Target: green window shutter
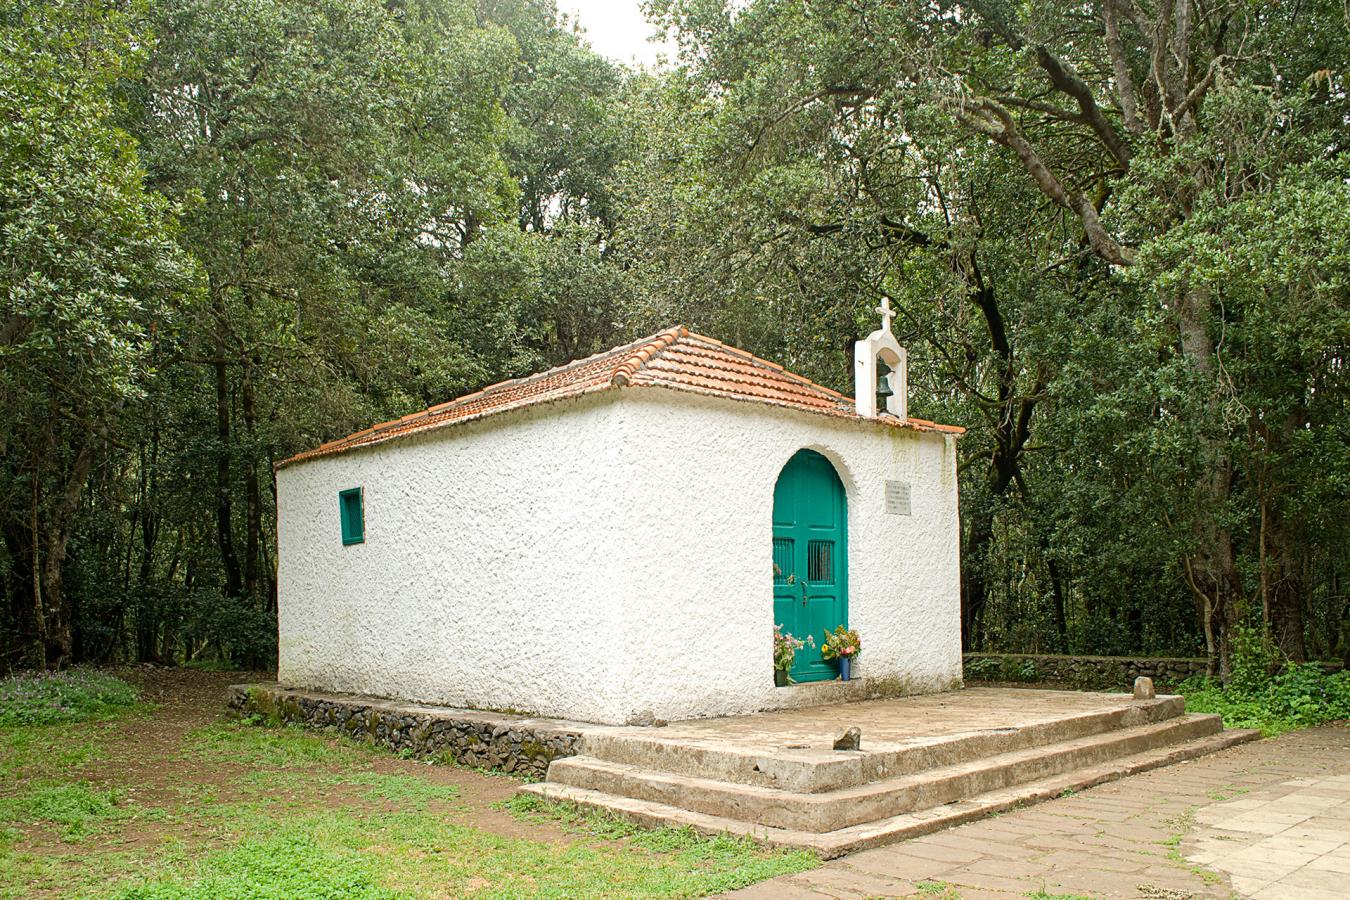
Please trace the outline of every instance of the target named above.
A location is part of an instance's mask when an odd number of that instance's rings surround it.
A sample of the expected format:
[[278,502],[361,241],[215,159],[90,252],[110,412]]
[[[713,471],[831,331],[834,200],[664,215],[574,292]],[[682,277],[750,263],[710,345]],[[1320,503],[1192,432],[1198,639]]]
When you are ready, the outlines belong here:
[[345,546],[364,542],[364,520],[362,488],[358,487],[338,492],[340,513],[342,542]]

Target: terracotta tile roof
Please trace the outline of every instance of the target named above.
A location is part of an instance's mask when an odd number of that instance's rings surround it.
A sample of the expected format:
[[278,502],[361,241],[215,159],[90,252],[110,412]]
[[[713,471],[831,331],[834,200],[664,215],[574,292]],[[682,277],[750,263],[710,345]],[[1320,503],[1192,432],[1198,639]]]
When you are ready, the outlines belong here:
[[886,426],[961,435],[965,429],[912,418],[904,421],[888,415],[869,420],[857,415],[852,399],[788,371],[782,367],[678,325],[644,339],[528,377],[502,382],[456,399],[340,438],[282,461],[278,466],[339,452],[527,406],[618,388],[656,386],[693,393],[760,403],[838,417],[860,419]]

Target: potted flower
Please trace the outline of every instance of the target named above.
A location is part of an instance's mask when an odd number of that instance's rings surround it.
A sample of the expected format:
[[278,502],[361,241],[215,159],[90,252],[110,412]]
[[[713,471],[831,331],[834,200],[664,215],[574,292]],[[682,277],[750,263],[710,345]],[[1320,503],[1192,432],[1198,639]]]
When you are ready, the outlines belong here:
[[805,640],[797,639],[790,633],[784,634],[781,625],[775,624],[773,630],[773,643],[774,677],[775,685],[779,687],[785,686],[790,682],[789,673],[797,651],[801,649],[809,643],[814,644],[813,640],[810,636]]
[[851,677],[851,665],[860,652],[861,647],[860,638],[856,631],[840,625],[832,632],[825,630],[825,640],[822,646],[822,658],[828,660],[836,660],[839,666],[841,680],[848,681]]

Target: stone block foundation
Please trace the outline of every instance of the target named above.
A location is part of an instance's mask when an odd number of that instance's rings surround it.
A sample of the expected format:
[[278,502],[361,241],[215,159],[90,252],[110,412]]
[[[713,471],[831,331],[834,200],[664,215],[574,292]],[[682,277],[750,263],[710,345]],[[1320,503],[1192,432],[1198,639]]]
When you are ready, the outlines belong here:
[[227,702],[229,709],[239,715],[257,715],[274,722],[330,729],[400,752],[504,772],[529,779],[543,779],[551,760],[576,755],[583,726],[578,723],[513,714],[420,705],[362,695],[330,694],[291,689],[272,684],[232,685]]

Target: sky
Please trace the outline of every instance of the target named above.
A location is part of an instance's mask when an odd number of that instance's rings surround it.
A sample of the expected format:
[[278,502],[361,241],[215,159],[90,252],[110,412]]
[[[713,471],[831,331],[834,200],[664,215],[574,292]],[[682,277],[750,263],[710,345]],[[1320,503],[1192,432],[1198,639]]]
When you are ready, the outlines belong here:
[[596,51],[619,62],[653,65],[659,53],[674,58],[674,43],[655,43],[647,41],[655,29],[643,17],[638,0],[558,0],[559,11],[565,13],[583,27],[587,39]]

